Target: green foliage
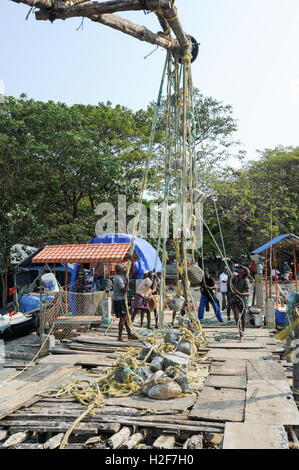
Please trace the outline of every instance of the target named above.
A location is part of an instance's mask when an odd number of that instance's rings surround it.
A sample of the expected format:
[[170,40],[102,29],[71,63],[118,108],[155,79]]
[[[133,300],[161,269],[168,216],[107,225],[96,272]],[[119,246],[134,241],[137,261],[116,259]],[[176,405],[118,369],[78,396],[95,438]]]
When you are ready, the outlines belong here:
[[[273,239],[280,234],[289,233],[298,234],[299,230],[297,211],[298,211],[299,193],[299,148],[288,148],[278,147],[273,150],[266,149],[264,152],[260,152],[261,156],[260,160],[249,162],[243,170],[236,171],[232,169],[226,174],[225,178],[219,178],[213,182],[222,229],[225,238],[226,250],[232,256],[238,256],[247,255],[254,249],[271,239],[271,230]],[[205,207],[207,220],[217,235],[217,222],[215,216],[214,206],[210,200]],[[217,238],[220,244],[221,240],[218,233]]]

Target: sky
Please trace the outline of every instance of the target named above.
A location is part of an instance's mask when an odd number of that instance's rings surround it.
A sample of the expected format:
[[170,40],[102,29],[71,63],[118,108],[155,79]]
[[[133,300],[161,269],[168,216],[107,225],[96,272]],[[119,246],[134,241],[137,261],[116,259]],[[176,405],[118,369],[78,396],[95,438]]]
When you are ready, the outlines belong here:
[[[191,34],[201,44],[198,58],[192,65],[193,84],[203,93],[233,107],[233,114],[238,123],[237,137],[250,160],[259,158],[257,151],[284,145],[298,146],[299,110],[299,71],[298,48],[299,0],[175,0],[180,20],[186,33]],[[66,102],[69,106],[75,103],[92,104],[110,101],[113,106],[120,104],[134,110],[142,109],[157,98],[165,56],[165,50],[140,41],[108,27],[85,19],[81,28],[79,18],[51,22],[45,21],[36,21],[33,13],[25,20],[30,7],[7,0],[1,0],[0,13],[0,92],[17,97],[23,92],[37,100]],[[141,11],[120,14],[120,15],[145,26],[157,33],[161,28],[154,14],[146,15]]]

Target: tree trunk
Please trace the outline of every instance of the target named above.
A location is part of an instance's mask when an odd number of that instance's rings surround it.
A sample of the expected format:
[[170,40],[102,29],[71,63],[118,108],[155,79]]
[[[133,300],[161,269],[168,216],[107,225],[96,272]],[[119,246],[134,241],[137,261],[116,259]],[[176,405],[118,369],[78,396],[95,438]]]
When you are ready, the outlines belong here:
[[8,273],[6,269],[6,272],[3,274],[1,274],[2,290],[2,304],[4,307],[7,303],[8,291]]
[[[120,11],[137,11],[143,9],[142,5],[139,0],[122,1],[118,0],[113,0],[113,1],[86,3],[66,7],[56,6],[52,9],[42,9],[36,13],[36,20],[48,20],[65,19],[73,17],[89,17],[100,14],[113,13]],[[147,0],[147,8],[153,11],[158,9],[158,7],[163,8],[170,8],[172,3],[168,0]]]

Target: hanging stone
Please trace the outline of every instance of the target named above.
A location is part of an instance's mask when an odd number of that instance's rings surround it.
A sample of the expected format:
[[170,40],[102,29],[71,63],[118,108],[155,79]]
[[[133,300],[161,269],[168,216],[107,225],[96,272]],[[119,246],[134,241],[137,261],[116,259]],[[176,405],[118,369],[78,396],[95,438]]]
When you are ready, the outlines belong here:
[[174,296],[169,302],[169,307],[172,311],[177,312],[181,311],[185,303],[185,298],[181,296],[182,297]]
[[193,190],[193,200],[194,204],[199,203],[197,202],[202,202],[205,196],[204,192],[199,189],[195,188]]
[[172,160],[171,165],[172,169],[177,170],[181,170],[183,167],[183,159],[181,158],[176,158]]

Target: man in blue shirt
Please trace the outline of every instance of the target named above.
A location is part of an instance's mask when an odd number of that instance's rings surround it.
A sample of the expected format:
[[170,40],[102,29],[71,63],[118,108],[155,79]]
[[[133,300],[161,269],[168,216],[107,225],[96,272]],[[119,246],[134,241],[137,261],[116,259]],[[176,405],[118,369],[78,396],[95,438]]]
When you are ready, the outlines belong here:
[[126,328],[129,340],[137,340],[138,338],[134,335],[132,333],[129,327],[125,302],[125,294],[128,289],[129,283],[129,278],[125,277],[125,273],[126,267],[119,264],[115,266],[116,275],[114,279],[113,288],[113,298],[114,312],[117,318],[119,318],[119,328],[118,341],[124,341],[122,336],[123,328]]

